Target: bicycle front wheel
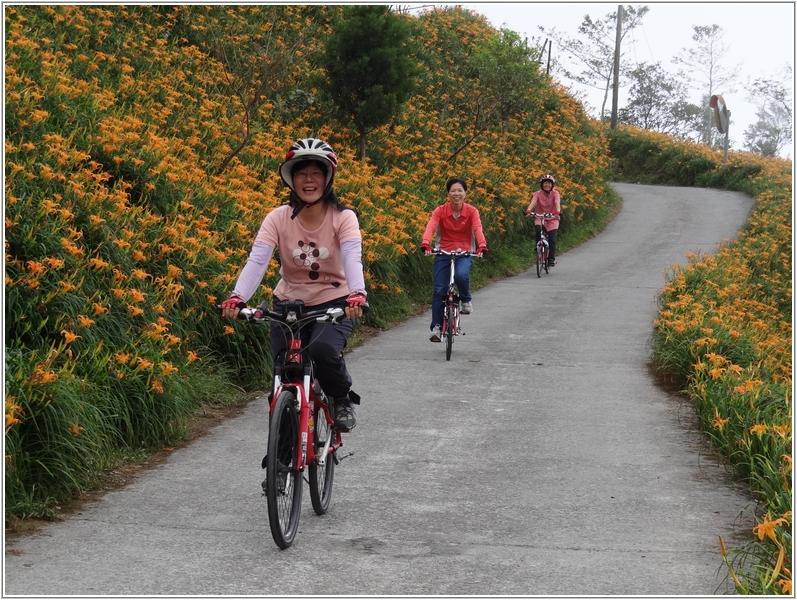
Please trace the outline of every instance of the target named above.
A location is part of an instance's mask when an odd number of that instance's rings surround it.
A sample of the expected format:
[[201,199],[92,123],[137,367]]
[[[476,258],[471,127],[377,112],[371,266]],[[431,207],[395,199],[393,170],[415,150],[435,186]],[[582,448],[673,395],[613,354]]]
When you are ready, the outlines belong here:
[[[315,461],[308,465],[310,495],[313,508],[316,514],[322,515],[327,512],[331,500],[335,463],[332,452],[328,452],[324,465],[320,465]],[[323,449],[328,438],[335,435],[326,418],[324,410],[320,403],[316,402],[313,418],[314,422],[314,437],[313,448],[317,457]]]
[[541,273],[543,257],[543,245],[539,242],[536,249],[536,273],[539,279],[541,277]]
[[270,420],[267,461],[266,488],[269,522],[274,541],[280,548],[285,549],[291,545],[298,530],[301,508],[303,480],[297,464],[299,432],[299,415],[296,408],[297,400],[295,391],[285,389],[277,398]]
[[544,245],[543,249],[542,258],[542,265],[544,269],[546,274],[549,273],[549,269],[548,260],[549,256],[548,251],[548,246]]
[[450,361],[453,346],[455,314],[453,306],[448,305],[446,308],[445,318],[446,322],[445,330],[446,338],[446,359]]

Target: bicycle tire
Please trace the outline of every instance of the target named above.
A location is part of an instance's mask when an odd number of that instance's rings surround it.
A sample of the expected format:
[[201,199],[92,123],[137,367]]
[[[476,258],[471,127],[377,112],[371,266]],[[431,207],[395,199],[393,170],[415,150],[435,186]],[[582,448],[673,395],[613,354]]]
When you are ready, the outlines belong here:
[[549,273],[548,256],[548,246],[546,245],[543,250],[543,256],[542,263],[545,273],[547,274]]
[[454,328],[454,323],[455,319],[453,306],[447,305],[446,308],[446,322],[445,326],[446,340],[446,360],[450,360],[453,346]]
[[538,243],[536,251],[536,273],[538,278],[542,277],[541,276],[541,270],[543,250],[543,245],[540,243]]
[[[326,514],[331,501],[335,462],[332,452],[328,452],[323,467],[314,461],[308,465],[309,488],[312,506],[316,514],[321,515]],[[316,401],[313,417],[314,421],[314,433],[313,450],[317,456],[324,447],[327,437],[335,434],[326,419],[324,408]]]
[[299,415],[296,409],[296,393],[291,390],[284,390],[279,395],[274,405],[270,421],[268,445],[266,483],[269,523],[274,541],[282,549],[287,549],[292,543],[298,530],[301,509],[303,478],[296,465],[299,439]]

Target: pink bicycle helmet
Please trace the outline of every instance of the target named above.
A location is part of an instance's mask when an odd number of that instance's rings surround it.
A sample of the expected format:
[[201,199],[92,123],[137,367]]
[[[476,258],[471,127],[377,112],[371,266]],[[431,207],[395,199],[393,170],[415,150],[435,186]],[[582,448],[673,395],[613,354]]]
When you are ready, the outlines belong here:
[[296,163],[309,160],[317,160],[330,166],[326,171],[326,186],[328,189],[337,169],[337,157],[331,146],[322,140],[315,138],[304,138],[293,143],[279,169],[280,175],[283,181],[293,190],[291,169]]
[[542,183],[545,181],[550,181],[553,188],[555,185],[555,179],[552,175],[548,174],[546,174],[541,177],[539,182],[541,187],[542,187]]

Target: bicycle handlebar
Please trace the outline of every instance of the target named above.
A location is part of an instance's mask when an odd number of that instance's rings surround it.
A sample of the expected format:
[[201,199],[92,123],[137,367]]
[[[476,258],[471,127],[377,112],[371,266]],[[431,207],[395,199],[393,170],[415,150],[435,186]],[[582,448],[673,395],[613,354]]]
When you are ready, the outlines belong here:
[[527,216],[532,217],[537,217],[552,218],[556,216],[556,214],[554,213],[540,213],[532,212],[527,215]]
[[447,251],[437,248],[436,248],[431,251],[432,255],[442,256],[459,257],[481,257],[477,252],[465,251],[461,250],[451,251]]
[[[334,307],[309,311],[301,311],[297,314],[296,310],[288,310],[284,312],[278,312],[269,309],[264,301],[258,308],[241,308],[236,319],[254,323],[264,323],[270,321],[275,321],[289,325],[303,324],[310,321],[339,323],[345,316],[344,309]],[[366,303],[361,306],[364,315],[369,311],[370,306]],[[217,308],[217,314],[223,313],[220,304]]]

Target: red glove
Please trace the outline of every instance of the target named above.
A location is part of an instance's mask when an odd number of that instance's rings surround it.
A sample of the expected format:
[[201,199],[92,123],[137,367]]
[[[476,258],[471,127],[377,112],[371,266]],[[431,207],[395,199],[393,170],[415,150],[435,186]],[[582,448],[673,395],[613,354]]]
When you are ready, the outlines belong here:
[[477,249],[477,253],[480,257],[488,252],[488,248],[486,247],[482,247]]
[[421,251],[424,252],[431,252],[431,246],[422,243],[420,247]]
[[221,309],[233,308],[237,308],[239,309],[246,308],[246,304],[241,297],[237,296],[232,296],[221,303]]
[[347,301],[349,307],[362,307],[366,302],[366,297],[363,293],[359,292],[354,292],[348,296]]
[[532,211],[530,209],[526,209],[528,210],[525,210],[525,214],[526,216],[530,215]]

